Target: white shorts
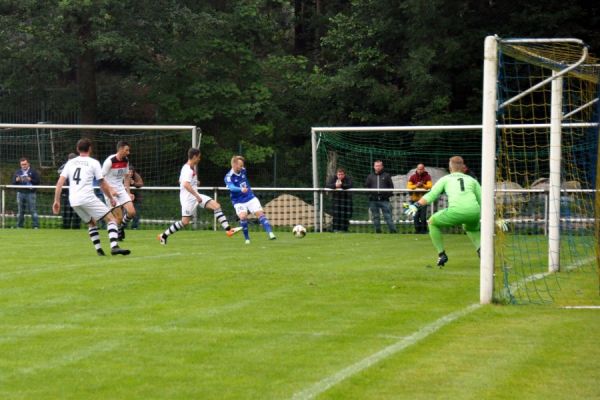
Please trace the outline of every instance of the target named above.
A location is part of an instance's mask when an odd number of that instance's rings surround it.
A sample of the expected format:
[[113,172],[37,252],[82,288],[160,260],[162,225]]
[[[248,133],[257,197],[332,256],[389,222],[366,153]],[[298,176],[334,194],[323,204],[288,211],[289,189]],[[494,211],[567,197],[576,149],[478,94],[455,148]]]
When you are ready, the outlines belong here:
[[124,190],[119,190],[116,195],[112,195],[116,201],[116,205],[117,206],[113,207],[112,206],[109,199],[105,196],[104,195],[106,204],[111,210],[113,209],[121,206],[128,202],[132,201],[130,196],[129,195],[126,190],[122,189]]
[[72,207],[79,216],[83,222],[88,223],[93,219],[95,221],[99,221],[103,219],[111,210],[102,201],[96,198],[88,203]]
[[211,197],[201,194],[199,194],[202,200],[202,204],[198,204],[198,203],[195,197],[191,196],[186,196],[186,198],[180,198],[181,206],[181,215],[184,217],[188,217],[195,216],[196,214],[197,207],[205,208],[208,202],[213,200]]
[[240,216],[240,213],[244,212],[247,213],[251,213],[253,214],[259,211],[263,210],[259,200],[257,199],[259,198],[254,197],[254,198],[244,203],[238,203],[234,205],[235,210],[237,215]]

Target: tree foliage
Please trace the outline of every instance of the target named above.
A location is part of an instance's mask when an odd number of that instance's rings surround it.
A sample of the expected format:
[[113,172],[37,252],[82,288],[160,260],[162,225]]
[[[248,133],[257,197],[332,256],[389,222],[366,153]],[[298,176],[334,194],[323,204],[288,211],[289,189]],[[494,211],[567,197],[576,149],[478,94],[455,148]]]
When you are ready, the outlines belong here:
[[587,42],[596,54],[600,52],[600,5],[580,0],[566,4],[557,0],[533,1],[517,5],[509,1],[439,0],[292,0],[159,0],[148,2],[137,0],[4,0],[0,6],[0,88],[14,96],[25,90],[43,93],[53,89],[71,89],[77,93],[81,122],[195,124],[203,129],[203,147],[208,160],[222,169],[233,152],[243,152],[253,163],[267,162],[277,153],[289,165],[284,182],[304,181],[307,175],[298,171],[307,163],[310,126],[321,125],[373,125],[478,123],[480,116],[483,38],[491,33],[504,37],[577,37]]

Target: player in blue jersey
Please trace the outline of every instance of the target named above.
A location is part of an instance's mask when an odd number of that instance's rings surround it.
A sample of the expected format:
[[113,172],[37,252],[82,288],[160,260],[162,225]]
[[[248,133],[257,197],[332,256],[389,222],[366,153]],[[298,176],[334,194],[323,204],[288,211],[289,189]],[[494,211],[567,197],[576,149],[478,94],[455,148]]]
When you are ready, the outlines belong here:
[[252,191],[247,177],[247,173],[244,167],[245,159],[241,156],[234,156],[231,160],[231,170],[225,175],[225,183],[229,190],[232,203],[240,220],[240,224],[244,234],[246,244],[250,243],[248,224],[248,214],[251,213],[255,215],[267,233],[270,240],[277,239],[259,201],[255,196]]

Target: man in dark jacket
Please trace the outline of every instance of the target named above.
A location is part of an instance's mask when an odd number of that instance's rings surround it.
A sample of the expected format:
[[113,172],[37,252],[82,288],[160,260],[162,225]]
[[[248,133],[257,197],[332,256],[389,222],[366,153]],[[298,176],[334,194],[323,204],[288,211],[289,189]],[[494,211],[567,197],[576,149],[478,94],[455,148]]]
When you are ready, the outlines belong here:
[[382,213],[388,227],[389,233],[396,233],[397,231],[396,227],[393,221],[391,207],[389,200],[393,193],[391,192],[380,192],[379,189],[393,189],[394,187],[392,180],[391,175],[383,170],[384,169],[383,162],[380,160],[375,161],[373,166],[374,172],[368,175],[365,182],[365,188],[373,189],[377,189],[377,192],[369,192],[369,207],[376,233],[381,233],[380,211]]
[[32,226],[35,230],[39,228],[39,220],[36,208],[36,190],[32,187],[40,184],[40,176],[38,172],[31,167],[28,159],[23,156],[20,160],[20,168],[13,175],[11,181],[12,185],[22,185],[23,189],[17,189],[17,203],[18,209],[17,228],[24,228],[24,216],[26,210],[32,215]]
[[342,168],[338,168],[335,176],[330,177],[327,182],[326,187],[335,190],[332,194],[333,206],[332,215],[333,213],[333,232],[347,232],[349,228],[349,222],[353,212],[352,193],[345,190],[352,188],[352,179],[345,174],[345,170]]

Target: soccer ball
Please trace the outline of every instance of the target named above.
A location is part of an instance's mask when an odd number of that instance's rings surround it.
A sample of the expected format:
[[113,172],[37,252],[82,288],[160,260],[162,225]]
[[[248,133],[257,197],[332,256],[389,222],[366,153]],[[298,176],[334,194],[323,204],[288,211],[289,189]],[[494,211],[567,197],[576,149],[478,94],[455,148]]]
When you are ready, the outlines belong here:
[[295,225],[292,230],[293,235],[297,238],[304,238],[307,232],[305,227],[301,225]]

